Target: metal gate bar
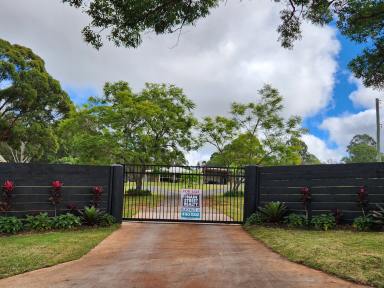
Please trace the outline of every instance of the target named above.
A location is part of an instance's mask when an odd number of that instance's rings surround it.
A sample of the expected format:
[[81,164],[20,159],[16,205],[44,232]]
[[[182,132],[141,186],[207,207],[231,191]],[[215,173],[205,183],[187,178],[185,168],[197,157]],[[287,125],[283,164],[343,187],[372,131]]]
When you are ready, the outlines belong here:
[[[128,220],[137,220],[189,222],[222,223],[242,223],[244,210],[244,183],[245,177],[244,168],[232,168],[197,166],[177,166],[155,165],[125,165],[125,181],[123,209],[123,219]],[[194,220],[182,219],[181,214],[181,193],[183,189],[197,189],[201,194],[201,218]]]

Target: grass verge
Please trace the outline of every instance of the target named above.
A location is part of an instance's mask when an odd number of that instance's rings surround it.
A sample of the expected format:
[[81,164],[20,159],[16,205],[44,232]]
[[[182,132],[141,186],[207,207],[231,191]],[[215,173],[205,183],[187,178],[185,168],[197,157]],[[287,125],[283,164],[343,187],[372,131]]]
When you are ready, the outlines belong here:
[[149,196],[130,196],[126,194],[125,193],[124,202],[125,200],[124,206],[123,217],[127,218],[131,218],[135,216],[138,212],[145,213],[147,212],[149,215],[149,210],[156,207],[160,205],[160,201],[164,198],[160,195],[153,194]]
[[86,254],[100,242],[118,228],[118,224],[110,227],[96,228],[91,228],[68,231],[57,231],[44,233],[28,234],[23,234],[11,236],[4,236],[0,237],[0,279],[14,275],[42,268],[77,259]]
[[286,257],[292,261],[306,265],[313,268],[321,270],[345,279],[354,281],[379,287],[384,287],[384,232],[361,232],[359,233],[351,231],[320,231],[292,230],[280,228],[274,228],[254,226],[246,228],[252,236],[260,240],[276,252]]
[[222,194],[218,195],[209,197],[205,203],[215,209],[217,213],[220,213],[228,216],[234,220],[235,221],[242,221],[243,219],[243,215],[244,197],[242,196],[238,197],[232,196],[225,196]]

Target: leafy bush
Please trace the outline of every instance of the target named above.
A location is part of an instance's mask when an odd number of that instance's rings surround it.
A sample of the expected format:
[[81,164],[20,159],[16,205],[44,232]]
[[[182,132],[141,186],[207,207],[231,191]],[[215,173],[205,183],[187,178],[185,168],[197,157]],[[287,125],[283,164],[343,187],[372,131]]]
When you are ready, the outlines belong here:
[[99,218],[98,223],[101,226],[105,227],[110,226],[115,223],[116,223],[116,218],[111,215],[107,213],[102,213]]
[[255,213],[254,213],[247,219],[245,224],[246,226],[257,225],[263,224],[265,221],[265,217],[262,213],[258,212],[257,212]]
[[35,216],[28,215],[24,221],[25,221],[25,225],[27,229],[32,230],[41,231],[48,230],[52,228],[52,218],[47,215],[49,214],[45,213],[41,213]]
[[22,230],[23,229],[23,225],[21,220],[16,217],[0,217],[0,233],[14,234]]
[[305,215],[304,215],[292,213],[285,217],[285,223],[286,223],[288,227],[297,228],[301,228],[307,226],[308,222],[308,221]]
[[133,188],[134,189],[129,189],[127,190],[127,194],[131,196],[148,196],[152,195],[151,191],[149,190],[137,190]]
[[377,204],[376,205],[377,209],[372,211],[370,215],[371,215],[374,223],[378,225],[383,226],[384,224],[384,209],[381,205]]
[[224,197],[240,197],[244,196],[244,192],[242,191],[234,191],[230,190],[232,191],[228,191],[223,194]]
[[284,216],[287,212],[287,209],[286,204],[278,201],[276,202],[271,202],[267,203],[264,207],[260,207],[258,208],[261,213],[265,216],[266,221],[272,223],[276,223],[281,222]]
[[81,216],[80,212],[76,204],[74,203],[68,203],[70,204],[66,204],[68,205],[66,206],[69,211],[69,213],[74,215],[77,216]]
[[84,207],[84,210],[80,212],[82,216],[81,219],[84,224],[90,226],[100,225],[101,226],[109,226],[115,223],[116,223],[116,219],[111,215],[100,211],[100,210],[93,206],[89,207]]
[[355,218],[353,222],[353,226],[356,230],[361,231],[369,231],[372,227],[374,223],[372,217],[370,216],[360,216],[356,218]]
[[329,214],[324,214],[313,216],[311,222],[312,225],[315,229],[327,231],[327,230],[332,229],[335,227],[336,223],[335,217],[331,214],[327,213]]
[[81,211],[82,218],[81,216],[82,221],[85,225],[92,226],[97,225],[99,224],[99,220],[102,214],[102,212],[100,212],[100,210],[93,206],[88,207],[86,206],[83,211]]
[[81,221],[80,217],[74,215],[69,213],[61,215],[52,218],[52,227],[55,229],[71,229],[77,227],[81,225]]

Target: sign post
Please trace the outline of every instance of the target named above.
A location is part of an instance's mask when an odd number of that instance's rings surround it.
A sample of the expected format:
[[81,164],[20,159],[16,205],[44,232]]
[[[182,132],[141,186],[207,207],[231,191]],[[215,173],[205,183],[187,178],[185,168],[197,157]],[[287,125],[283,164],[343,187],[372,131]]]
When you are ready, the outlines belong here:
[[180,218],[183,220],[201,220],[202,216],[202,199],[201,190],[199,189],[182,189],[181,193],[180,210]]

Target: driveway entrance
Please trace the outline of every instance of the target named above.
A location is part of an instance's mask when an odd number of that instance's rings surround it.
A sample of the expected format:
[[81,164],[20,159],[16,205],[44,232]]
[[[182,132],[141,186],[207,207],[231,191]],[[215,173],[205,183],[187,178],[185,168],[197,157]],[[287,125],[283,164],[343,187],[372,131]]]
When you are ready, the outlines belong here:
[[197,287],[215,287],[219,288],[228,287],[258,287],[262,288],[275,287],[287,288],[292,287],[322,287],[363,287],[336,278],[315,270],[290,262],[274,253],[259,242],[253,239],[238,225],[187,224],[181,223],[174,224],[156,223],[132,223],[123,223],[121,229],[115,232],[94,249],[90,253],[78,260],[0,280],[0,287],[40,288],[47,287],[63,288],[72,287],[150,288]]
[[123,219],[127,220],[150,221],[185,222],[224,223],[243,223],[244,217],[245,169],[232,167],[179,166],[149,165],[125,165],[123,212]]

